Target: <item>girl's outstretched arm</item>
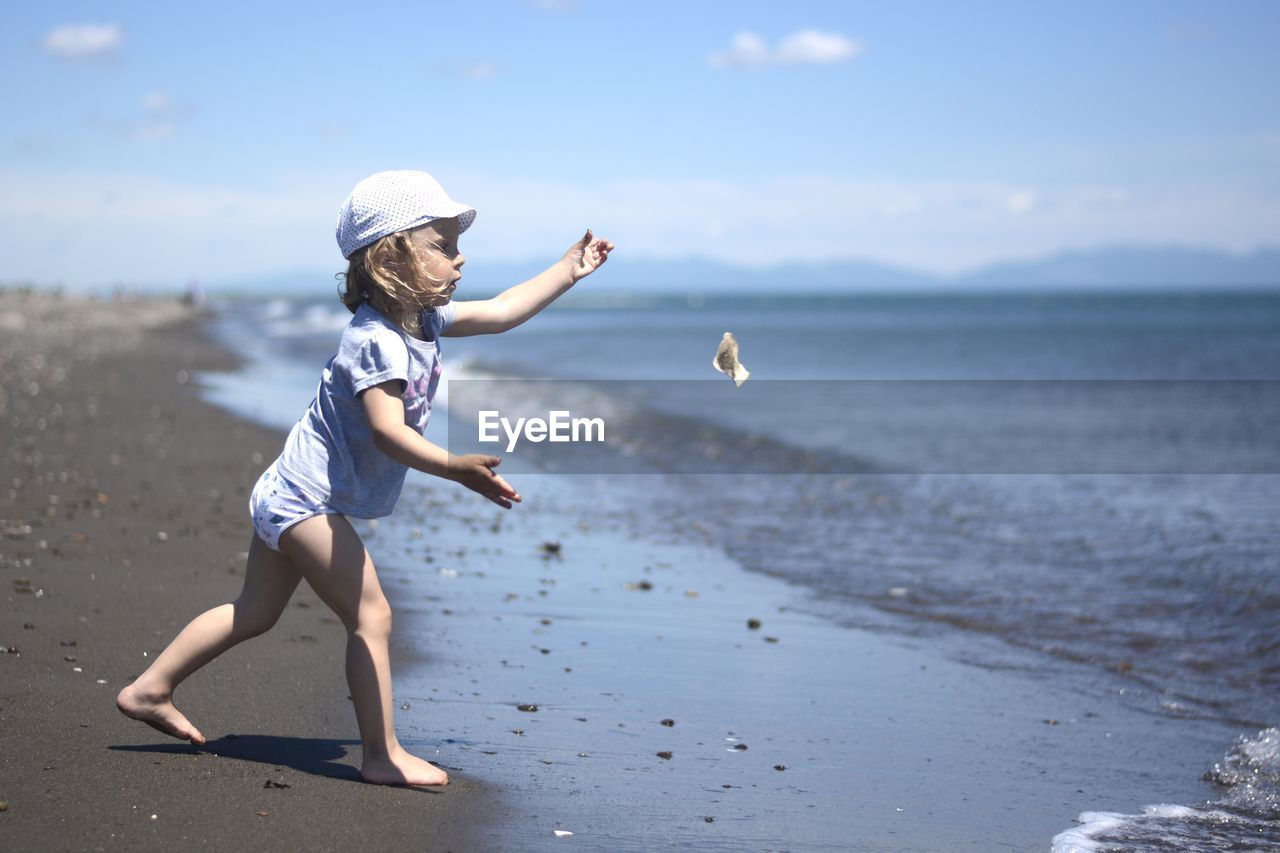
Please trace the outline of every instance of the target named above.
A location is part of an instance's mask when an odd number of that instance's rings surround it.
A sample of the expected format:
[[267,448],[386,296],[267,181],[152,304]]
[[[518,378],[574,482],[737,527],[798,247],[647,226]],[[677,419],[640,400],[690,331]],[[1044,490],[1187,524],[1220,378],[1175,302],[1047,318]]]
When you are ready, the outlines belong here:
[[521,502],[521,497],[504,479],[492,470],[500,463],[500,457],[478,454],[453,454],[426,439],[405,423],[405,412],[401,395],[403,384],[402,380],[390,380],[362,391],[360,397],[370,423],[375,447],[402,464],[427,473],[456,481],[504,508],[511,509],[512,501]]
[[508,289],[490,300],[457,301],[455,320],[443,335],[452,337],[500,333],[520,325],[546,307],[579,280],[595,271],[605,262],[614,245],[606,239],[593,239],[589,228],[583,238],[569,248],[558,262],[531,279]]

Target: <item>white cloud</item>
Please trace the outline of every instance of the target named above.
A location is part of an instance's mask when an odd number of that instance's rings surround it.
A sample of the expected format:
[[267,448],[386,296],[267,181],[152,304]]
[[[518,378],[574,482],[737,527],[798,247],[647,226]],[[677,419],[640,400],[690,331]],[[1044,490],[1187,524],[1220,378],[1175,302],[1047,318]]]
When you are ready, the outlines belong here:
[[831,63],[841,62],[851,58],[861,52],[861,45],[845,36],[813,30],[804,30],[789,35],[782,40],[775,54],[778,64]]
[[167,93],[161,90],[155,90],[144,96],[139,105],[139,112],[130,118],[92,116],[89,120],[90,124],[101,128],[113,135],[134,142],[153,142],[166,140],[175,137],[194,111],[190,107],[173,101]]
[[1006,197],[1006,205],[1010,212],[1017,214],[1022,214],[1031,211],[1035,205],[1036,201],[1035,193],[1027,190],[1015,190]]
[[763,37],[745,30],[734,35],[729,51],[713,54],[708,61],[710,66],[719,69],[756,70],[764,67],[804,64],[830,64],[847,61],[862,52],[863,48],[860,43],[843,35],[810,29],[798,31],[783,38],[776,48],[771,49]]
[[502,73],[502,69],[496,64],[487,62],[475,62],[462,67],[461,71],[462,75],[468,79],[479,80],[491,79],[498,76]]
[[747,266],[765,266],[791,260],[814,261],[866,258],[939,273],[953,273],[991,261],[1050,253],[1067,246],[1176,242],[1240,251],[1274,241],[1280,230],[1280,194],[1255,186],[1182,183],[1152,189],[1118,184],[1035,186],[998,180],[974,181],[831,177],[772,178],[755,181],[625,181],[575,185],[473,175],[457,180],[456,194],[478,208],[481,217],[467,236],[472,257],[518,259],[548,255],[588,224],[613,240],[628,257],[680,258],[696,255]]
[[91,24],[62,26],[50,31],[46,36],[42,46],[47,52],[65,59],[74,60],[90,60],[104,58],[113,54],[123,41],[123,32],[116,23],[101,25]]
[[[818,176],[748,180],[638,180],[546,182],[493,173],[454,173],[439,176],[453,196],[479,209],[477,225],[466,234],[464,249],[477,270],[487,261],[554,260],[588,225],[615,242],[626,257],[671,259],[698,256],[746,266],[861,258],[951,274],[998,260],[1033,257],[1070,247],[1177,242],[1243,252],[1280,235],[1280,193],[1248,182],[1234,186],[1188,181],[1144,186],[1118,184],[1036,185],[995,180],[967,181]],[[125,174],[75,173],[31,168],[0,169],[0,280],[26,277],[72,284],[103,284],[122,279],[161,282],[188,278],[241,278],[294,269],[339,269],[342,264],[331,234],[337,206],[360,175],[307,173],[250,186],[219,186]]]
[[171,102],[167,93],[160,91],[154,91],[145,96],[142,105],[145,112],[152,113],[163,112],[170,108]]

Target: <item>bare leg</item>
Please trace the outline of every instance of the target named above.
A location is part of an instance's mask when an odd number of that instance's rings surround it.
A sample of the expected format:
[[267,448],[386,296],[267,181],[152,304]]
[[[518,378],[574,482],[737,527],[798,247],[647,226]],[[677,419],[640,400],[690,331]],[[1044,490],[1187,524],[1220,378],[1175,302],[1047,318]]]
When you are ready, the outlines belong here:
[[301,572],[283,555],[272,550],[254,534],[247,561],[243,589],[235,602],[214,607],[192,620],[141,676],[117,694],[117,708],[126,715],[142,721],[165,733],[198,745],[205,743],[205,738],[172,703],[172,693],[186,677],[234,645],[268,630],[275,624],[301,579]]
[[281,548],[320,597],[342,621],[348,632],[346,672],[363,745],[361,774],[366,781],[383,784],[444,785],[449,781],[444,771],[402,749],[394,732],[392,688],[388,647],[392,618],[390,607],[380,587],[375,567],[358,535],[344,516],[323,514],[297,523],[282,534]]

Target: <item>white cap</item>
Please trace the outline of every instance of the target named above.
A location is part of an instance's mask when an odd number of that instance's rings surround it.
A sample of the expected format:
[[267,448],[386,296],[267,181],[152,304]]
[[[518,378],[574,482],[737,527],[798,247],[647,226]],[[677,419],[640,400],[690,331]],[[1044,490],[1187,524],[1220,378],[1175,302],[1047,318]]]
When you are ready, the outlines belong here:
[[436,219],[458,217],[460,234],[470,227],[476,215],[475,209],[452,200],[437,181],[430,174],[420,171],[402,170],[377,173],[359,182],[340,207],[336,227],[336,238],[344,258],[348,259],[358,250],[384,236],[421,225]]

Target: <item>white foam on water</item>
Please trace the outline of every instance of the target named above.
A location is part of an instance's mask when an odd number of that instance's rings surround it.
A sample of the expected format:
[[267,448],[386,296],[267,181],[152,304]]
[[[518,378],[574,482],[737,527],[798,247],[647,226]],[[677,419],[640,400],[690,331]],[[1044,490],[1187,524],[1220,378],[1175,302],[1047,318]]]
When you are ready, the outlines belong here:
[[351,313],[344,305],[314,304],[299,308],[298,304],[286,305],[284,312],[274,307],[276,303],[271,303],[268,307],[264,326],[271,336],[277,338],[297,338],[325,332],[342,331],[351,321]]
[[1082,812],[1076,820],[1081,825],[1062,831],[1051,840],[1051,853],[1084,853],[1088,851],[1192,851],[1280,849],[1280,729],[1267,728],[1253,737],[1242,736],[1206,777],[1229,788],[1221,800],[1201,806],[1158,804],[1145,806],[1139,815],[1097,811]]

